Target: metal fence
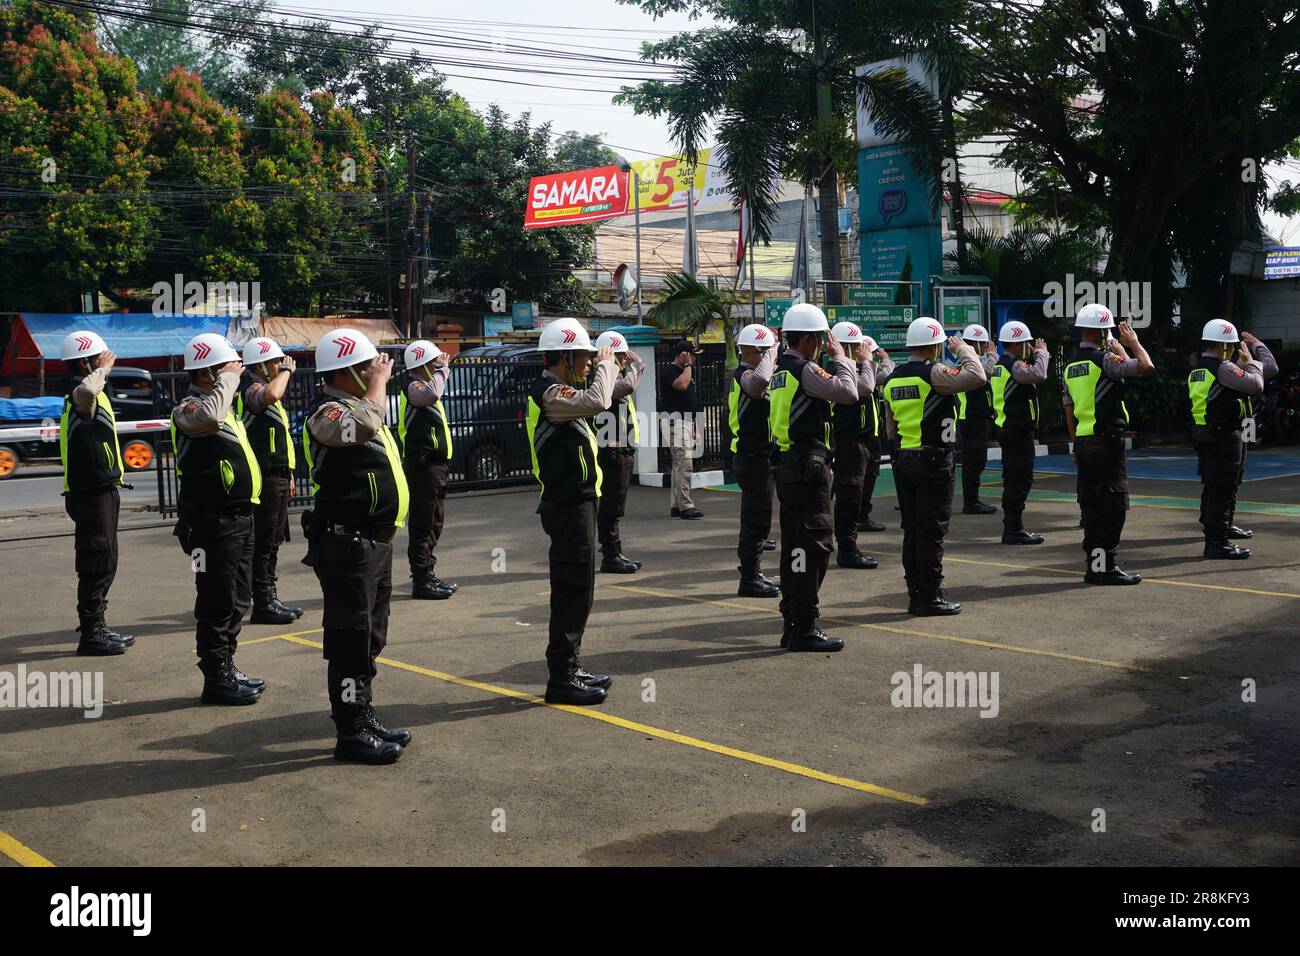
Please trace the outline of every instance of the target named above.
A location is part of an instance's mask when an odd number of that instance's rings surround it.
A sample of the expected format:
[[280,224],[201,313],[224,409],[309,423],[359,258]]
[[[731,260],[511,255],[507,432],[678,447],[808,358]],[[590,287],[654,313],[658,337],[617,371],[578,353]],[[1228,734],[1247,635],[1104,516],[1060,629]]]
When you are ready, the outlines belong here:
[[[534,483],[524,418],[528,391],[543,370],[536,352],[520,356],[476,360],[458,357],[450,364],[450,375],[443,402],[451,428],[453,453],[449,466],[451,490],[459,491]],[[314,368],[300,366],[292,376],[283,403],[288,413],[298,459],[290,506],[304,506],[311,502],[310,480],[302,450],[302,437],[307,411],[316,400],[321,384]],[[159,510],[165,514],[175,513],[177,493],[174,456],[169,433],[159,433],[155,443]],[[163,372],[154,374],[156,416],[166,418],[190,387],[187,372]],[[405,369],[393,376],[389,383],[386,420],[396,436],[401,393],[410,379]]]

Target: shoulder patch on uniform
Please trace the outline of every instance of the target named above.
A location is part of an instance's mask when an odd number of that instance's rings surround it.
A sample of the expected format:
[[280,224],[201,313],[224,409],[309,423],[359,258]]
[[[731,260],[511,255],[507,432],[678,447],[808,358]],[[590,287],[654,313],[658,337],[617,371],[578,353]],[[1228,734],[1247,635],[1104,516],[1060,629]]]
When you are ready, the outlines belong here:
[[831,379],[833,376],[819,365],[814,365],[810,363],[810,367],[813,368],[815,372],[825,379]]
[[1230,366],[1233,373],[1239,377],[1244,377],[1245,371],[1241,368],[1235,365]]
[[577,392],[574,388],[565,386],[560,393],[560,397],[568,399],[576,396]]
[[344,409],[340,406],[336,405],[328,409],[325,413],[324,417],[329,420],[336,421],[342,417]]
[[182,411],[186,413],[192,413],[196,411],[198,407],[198,402],[194,400],[188,400],[182,406]]
[[947,374],[955,376],[961,374],[961,369],[955,367],[951,367],[945,366],[943,370]]

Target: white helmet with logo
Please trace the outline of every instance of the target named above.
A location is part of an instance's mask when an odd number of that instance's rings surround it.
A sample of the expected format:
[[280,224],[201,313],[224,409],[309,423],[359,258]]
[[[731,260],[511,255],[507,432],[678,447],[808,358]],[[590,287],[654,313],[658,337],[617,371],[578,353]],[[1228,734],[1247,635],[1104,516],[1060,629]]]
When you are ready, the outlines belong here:
[[1211,320],[1204,325],[1201,340],[1205,341],[1225,343],[1235,343],[1239,341],[1239,337],[1236,327],[1231,323],[1224,320]]
[[240,355],[224,336],[214,333],[203,333],[194,337],[188,342],[184,352],[184,369],[188,371],[202,369],[241,361]]
[[417,340],[410,343],[404,350],[403,363],[408,370],[420,367],[429,363],[442,353],[437,345],[427,340]]
[[265,337],[259,337],[251,340],[244,346],[242,356],[243,363],[249,367],[277,359],[284,358],[284,353],[280,346],[273,340]]
[[875,340],[870,336],[864,335],[862,341],[867,346],[867,351],[873,353],[878,350],[879,347]]
[[922,316],[910,323],[906,335],[906,346],[910,348],[942,344],[945,340],[944,328],[935,318]]
[[315,363],[317,372],[324,373],[357,365],[375,358],[378,353],[377,349],[363,333],[350,328],[338,328],[328,333],[319,340],[315,350]]
[[1032,337],[1029,327],[1024,323],[1012,320],[1005,323],[999,333],[999,341],[1003,343],[1011,343],[1032,342]]
[[852,322],[842,321],[831,328],[831,334],[840,344],[857,346],[865,339],[860,328]]
[[538,342],[538,349],[543,352],[564,351],[594,351],[588,333],[575,318],[560,318],[550,323],[543,329]]
[[626,339],[620,333],[612,331],[605,331],[598,336],[595,345],[596,349],[608,347],[615,353],[627,353],[630,349]]
[[815,305],[806,302],[793,305],[786,313],[783,319],[782,326],[782,332],[824,332],[829,331],[829,323],[823,311]]
[[61,345],[61,360],[66,361],[74,361],[95,356],[107,350],[107,346],[102,337],[92,331],[76,331],[66,336]]
[[776,335],[764,325],[755,323],[747,325],[740,331],[736,341],[739,346],[748,346],[763,349],[774,346],[776,342]]
[[988,332],[983,326],[976,324],[971,324],[966,327],[962,334],[963,340],[970,342],[986,342],[990,340]]
[[1077,314],[1074,327],[1087,328],[1111,329],[1115,327],[1114,317],[1110,309],[1102,305],[1094,303],[1084,306]]

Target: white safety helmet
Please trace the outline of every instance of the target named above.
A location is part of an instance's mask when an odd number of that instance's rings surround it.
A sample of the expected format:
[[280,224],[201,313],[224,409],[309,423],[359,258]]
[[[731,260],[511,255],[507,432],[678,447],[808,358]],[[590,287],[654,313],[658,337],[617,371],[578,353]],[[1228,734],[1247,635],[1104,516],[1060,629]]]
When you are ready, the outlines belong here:
[[910,348],[942,344],[945,340],[944,328],[935,318],[922,316],[911,322],[906,332],[906,346]]
[[1202,341],[1226,343],[1237,343],[1240,339],[1236,327],[1231,323],[1224,320],[1211,320],[1204,325],[1201,337]]
[[862,341],[866,345],[868,352],[874,353],[879,347],[875,340],[870,336],[864,335]]
[[574,318],[560,318],[547,325],[539,337],[538,348],[542,353],[558,351],[594,351],[587,330]]
[[76,331],[66,336],[61,345],[61,360],[66,361],[74,361],[95,356],[107,350],[107,346],[102,337],[92,331]]
[[315,364],[317,373],[326,373],[360,364],[376,357],[378,352],[375,346],[363,333],[351,328],[338,328],[328,333],[320,339],[315,349]]
[[1115,322],[1111,310],[1105,306],[1094,303],[1085,306],[1076,314],[1075,327],[1086,328],[1111,329],[1115,328]]
[[963,340],[970,342],[987,342],[991,340],[987,330],[983,326],[976,324],[971,324],[966,327],[962,334]]
[[596,349],[608,347],[615,353],[625,353],[631,350],[627,341],[620,333],[612,331],[605,331],[598,336],[595,345]]
[[1030,330],[1026,324],[1018,321],[1008,321],[1002,327],[999,333],[999,341],[1003,343],[1010,343],[1017,344],[1025,342],[1032,342],[1032,336]]
[[831,335],[839,342],[844,345],[859,345],[864,339],[861,330],[857,325],[851,322],[844,321],[836,323],[831,329]]
[[266,362],[284,358],[284,353],[280,346],[273,340],[262,336],[251,340],[244,346],[242,356],[244,365],[250,367]]
[[740,331],[736,341],[739,346],[748,346],[763,349],[774,346],[776,342],[776,335],[764,325],[755,323],[747,325]]
[[240,355],[224,336],[214,333],[202,333],[192,338],[187,344],[184,351],[184,370],[198,370],[241,361]]
[[785,314],[781,327],[783,332],[824,332],[829,331],[829,324],[825,314],[818,306],[806,302],[793,305]]
[[437,345],[427,340],[416,340],[407,345],[404,351],[403,361],[406,369],[413,369],[421,367],[429,363],[442,353]]

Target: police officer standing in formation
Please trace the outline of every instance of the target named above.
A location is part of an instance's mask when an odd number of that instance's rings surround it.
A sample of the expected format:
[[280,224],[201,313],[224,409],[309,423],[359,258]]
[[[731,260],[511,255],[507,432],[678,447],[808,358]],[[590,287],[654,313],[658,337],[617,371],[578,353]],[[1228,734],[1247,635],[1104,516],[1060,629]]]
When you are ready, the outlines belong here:
[[786,346],[777,363],[770,389],[772,431],[778,450],[776,481],[781,524],[780,607],[784,624],[781,646],[793,651],[826,652],[842,650],[843,640],[826,635],[818,626],[818,593],[828,565],[833,540],[829,474],[831,403],[855,404],[859,396],[856,367],[835,338],[827,334],[826,348],[835,371],[832,375],[817,364],[823,334],[830,332],[823,310],[809,303],[798,303],[788,310],[781,324]]
[[399,430],[404,470],[410,492],[410,515],[408,535],[408,559],[412,580],[412,596],[417,599],[446,600],[459,589],[457,583],[440,579],[435,572],[437,557],[435,552],[444,524],[452,441],[448,418],[442,400],[449,378],[448,356],[429,340],[417,340],[406,347],[403,359],[411,378],[401,395],[399,413]]
[[[610,407],[618,368],[610,348],[593,349],[587,332],[575,319],[563,318],[546,325],[538,341],[546,369],[528,395],[526,423],[535,475],[541,486],[538,509],[543,528],[549,537],[550,613],[546,656],[549,676],[545,692],[546,702],[584,705],[604,702],[613,678],[589,673],[578,662],[582,639],[594,599],[597,501],[603,488],[596,436],[590,420]],[[595,368],[587,379],[594,351]]]
[[[1238,333],[1233,323],[1215,319],[1203,325],[1202,351],[1188,377],[1193,425],[1193,442],[1198,458],[1198,470],[1202,483],[1200,519],[1205,534],[1204,557],[1211,559],[1247,559],[1251,550],[1231,544],[1230,537],[1250,537],[1252,533],[1236,528],[1232,521],[1238,489],[1245,471],[1244,421],[1252,414],[1251,396],[1262,395],[1265,380],[1277,374],[1278,367],[1269,349],[1249,332]],[[1235,345],[1236,363],[1232,361]]]
[[[993,414],[991,390],[987,382],[983,387],[957,394],[958,439],[960,447],[964,514],[986,515],[996,513],[996,508],[980,500],[979,495],[982,474],[986,467]],[[988,377],[998,359],[996,349],[986,329],[977,323],[966,326],[962,339],[973,348],[978,356]]]
[[886,530],[885,525],[872,518],[874,492],[881,469],[881,458],[885,450],[885,438],[882,418],[881,385],[896,365],[888,355],[869,335],[864,338],[869,352],[877,362],[875,371],[876,389],[872,397],[872,405],[868,431],[863,436],[869,456],[863,478],[861,500],[856,528],[858,532],[880,533]]
[[302,609],[285,605],[278,597],[276,572],[279,546],[288,536],[288,507],[293,491],[296,456],[287,413],[282,403],[296,365],[272,339],[255,337],[243,348],[244,379],[236,400],[235,414],[241,421],[256,455],[262,475],[260,501],[254,510],[253,605],[251,624],[287,624],[302,616]]
[[108,592],[115,577],[118,560],[117,532],[123,469],[115,415],[104,390],[116,357],[97,333],[81,330],[68,335],[61,344],[61,359],[68,364],[70,380],[60,419],[60,453],[64,476],[65,510],[74,523],[75,570],[77,574],[78,654],[85,656],[120,656],[134,641],[133,636],[110,629],[105,620]]
[[392,538],[408,517],[409,495],[398,444],[386,425],[387,387],[394,366],[389,355],[380,355],[364,333],[344,327],[326,334],[317,344],[314,361],[325,384],[309,411],[304,432],[304,447],[313,487],[313,508],[302,516],[309,549],[303,563],[313,568],[323,589],[323,655],[327,662],[327,689],[338,738],[334,759],[372,764],[389,764],[399,759],[411,740],[410,730],[385,728],[372,706],[376,659],[386,644],[392,584]]
[[252,603],[253,511],[260,501],[262,478],[256,455],[233,408],[242,373],[241,357],[223,336],[205,332],[191,339],[184,351],[184,369],[190,373],[191,388],[172,412],[171,432],[178,486],[178,521],[174,532],[191,561],[196,587],[195,615],[198,665],[204,677],[201,701],[206,704],[245,705],[258,702],[267,682],[241,673],[234,660],[241,624]]
[[1142,576],[1120,570],[1115,560],[1129,504],[1125,442],[1129,416],[1124,400],[1126,379],[1147,375],[1154,371],[1154,365],[1129,323],[1118,325],[1119,341],[1109,337],[1116,324],[1110,309],[1096,303],[1083,307],[1076,316],[1075,326],[1082,329],[1080,347],[1063,371],[1065,413],[1077,470],[1077,493],[1084,532],[1085,583],[1100,585],[1137,585]]
[[834,528],[837,551],[837,563],[840,567],[856,569],[875,569],[878,565],[877,559],[862,552],[857,543],[858,525],[861,517],[865,478],[873,457],[869,443],[877,435],[878,413],[875,392],[877,377],[876,360],[882,361],[882,374],[887,376],[895,365],[881,349],[852,322],[839,322],[831,329],[831,336],[843,347],[846,354],[856,365],[858,398],[854,404],[835,404],[833,411],[834,452],[833,456],[834,494]]
[[1037,386],[1046,380],[1049,355],[1044,339],[1031,340],[1030,329],[1020,321],[1008,321],[1000,328],[999,337],[1005,352],[988,372],[993,404],[994,419],[1002,454],[1003,488],[1002,507],[1004,528],[1001,543],[1009,545],[1036,545],[1043,543],[1042,535],[1024,530],[1023,511],[1034,477],[1035,442],[1039,411]]
[[961,604],[948,601],[942,586],[943,544],[949,525],[955,487],[956,395],[983,388],[987,375],[972,346],[955,336],[947,339],[948,348],[958,359],[958,368],[938,362],[945,342],[943,328],[934,318],[920,317],[911,323],[905,336],[911,359],[894,370],[883,387],[899,449],[893,468],[904,534],[902,559],[909,597],[908,613],[922,617],[960,614]]
[[628,559],[622,553],[621,528],[640,434],[633,394],[640,380],[644,367],[642,360],[629,346],[625,338],[617,332],[607,331],[598,336],[596,349],[607,348],[613,353],[619,369],[613,388],[611,407],[598,415],[599,458],[602,476],[602,486],[597,513],[597,530],[603,558],[600,569],[604,573],[634,574],[641,566],[641,562]]
[[780,586],[761,571],[761,558],[771,529],[774,485],[771,463],[773,445],[770,418],[769,386],[775,370],[777,350],[776,334],[762,324],[750,324],[741,329],[737,338],[741,360],[734,371],[728,397],[729,426],[734,473],[741,492],[738,552],[740,578],[737,595],[749,597],[774,598],[780,595]]

